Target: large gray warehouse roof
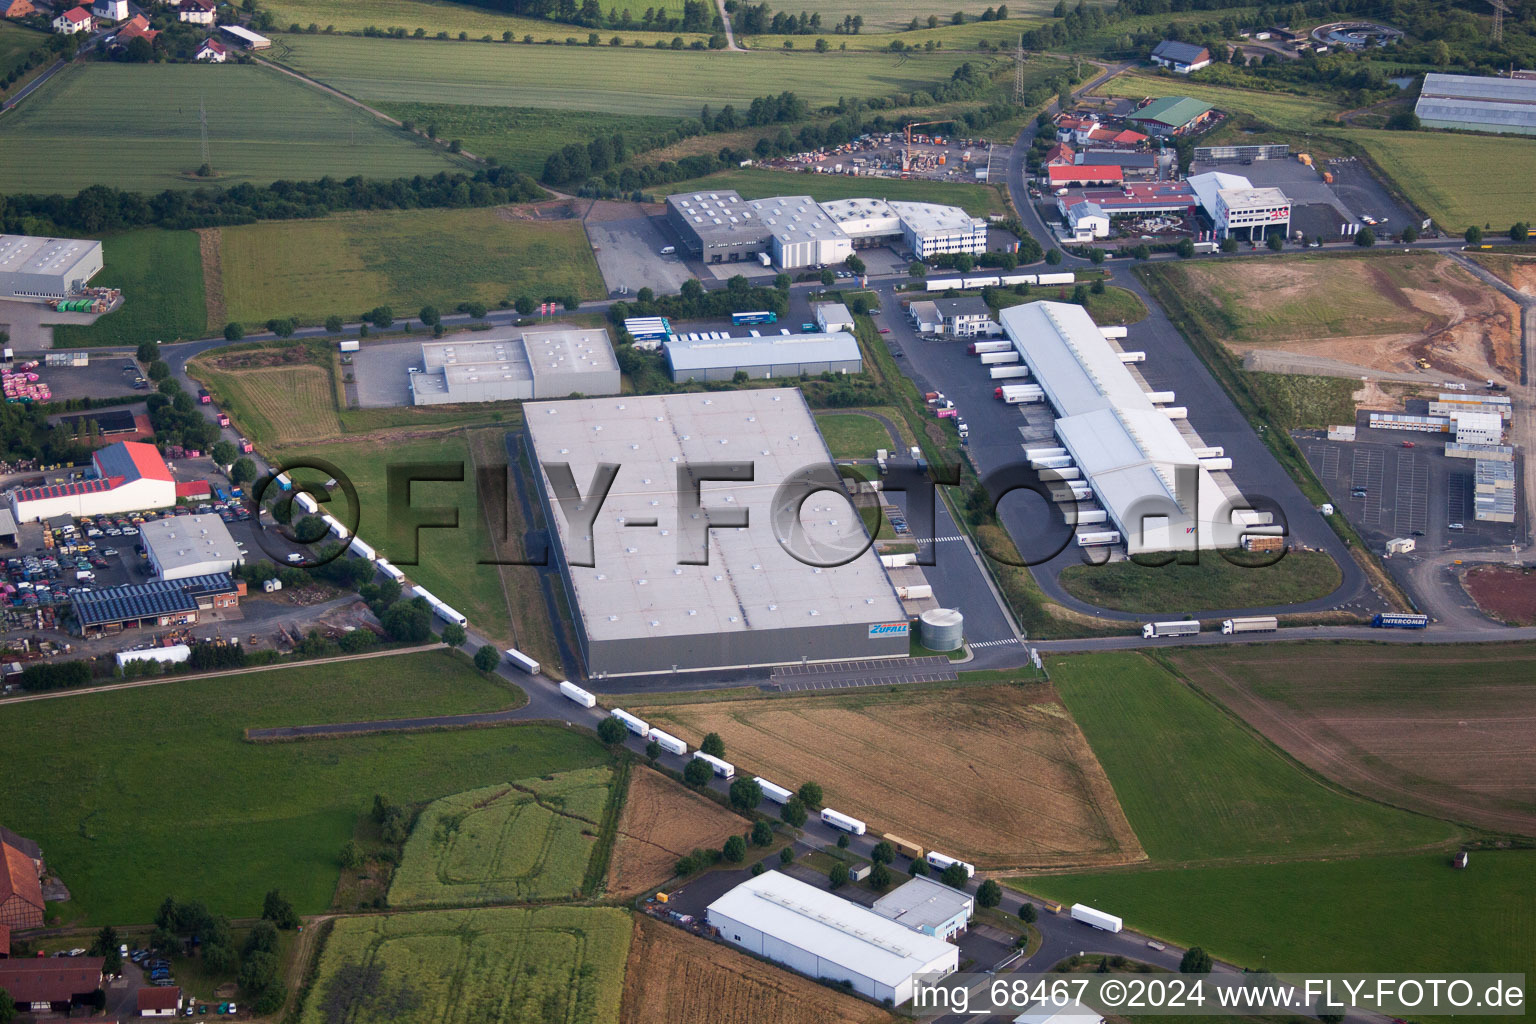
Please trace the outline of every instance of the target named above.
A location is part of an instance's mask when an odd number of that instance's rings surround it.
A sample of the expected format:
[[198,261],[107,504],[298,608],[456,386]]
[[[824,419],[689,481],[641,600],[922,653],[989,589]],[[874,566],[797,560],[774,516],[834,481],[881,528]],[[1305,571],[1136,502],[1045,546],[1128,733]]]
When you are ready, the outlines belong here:
[[96,240],[62,239],[0,234],[0,273],[64,276],[92,252],[100,249],[102,243]]
[[[599,462],[621,467],[594,525],[595,566],[570,566],[569,574],[588,638],[596,641],[798,627],[905,621],[903,610],[872,548],[836,568],[815,568],[793,557],[779,544],[769,515],[775,490],[790,474],[809,466],[830,464],[830,454],[798,389],[766,389],[722,392],[571,400],[526,405],[525,416],[537,463],[566,463],[584,493]],[[679,565],[677,477],[690,463],[752,462],[754,481],[702,483],[700,502],[706,508],[748,509],[748,528],[709,530],[708,565]],[[800,516],[808,535],[826,542],[863,526],[846,499],[822,492],[806,501]],[[553,517],[563,551],[571,552],[570,524],[558,513]],[[628,523],[654,519],[655,526]]]
[[244,558],[225,524],[217,515],[204,514],[160,519],[142,524],[140,540],[163,575],[192,566],[199,566],[205,563],[221,563],[221,571],[229,565],[242,562]]
[[664,345],[668,359],[674,370],[683,371],[796,363],[842,362],[862,359],[856,337],[844,332],[752,337],[694,342],[671,341]]
[[1536,134],[1536,80],[1431,73],[1426,75],[1416,109],[1417,116],[1423,121],[1484,126],[1496,131],[1502,130]]
[[913,930],[936,927],[945,924],[963,911],[969,913],[972,909],[972,898],[964,892],[922,876],[915,876],[909,881],[878,899],[871,908],[877,914]]
[[789,196],[752,201],[749,205],[756,209],[767,231],[785,245],[801,242],[843,238],[845,234],[837,222],[810,196]]
[[732,190],[675,194],[667,197],[666,201],[706,243],[710,241],[724,241],[766,237],[767,229],[761,222],[753,205],[744,201],[738,193]]

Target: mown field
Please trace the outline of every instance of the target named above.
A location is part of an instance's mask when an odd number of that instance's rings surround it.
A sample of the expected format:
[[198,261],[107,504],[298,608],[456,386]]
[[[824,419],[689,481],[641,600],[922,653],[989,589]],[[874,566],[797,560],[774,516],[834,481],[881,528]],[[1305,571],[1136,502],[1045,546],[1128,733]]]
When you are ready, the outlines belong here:
[[809,174],[744,167],[666,186],[665,194],[716,189],[735,189],[747,200],[790,195],[808,195],[818,202],[875,195],[888,200],[938,203],[959,206],[978,217],[1004,212],[1005,201],[995,187],[984,185],[930,181]]
[[[576,35],[585,42],[588,29],[574,25],[501,13],[485,7],[439,0],[372,0],[366,5],[349,4],[335,0],[278,0],[269,8],[280,26],[316,24],[322,31],[330,25],[340,32],[361,32],[370,27],[382,29],[401,27],[412,33],[420,27],[429,37],[445,31],[456,38],[461,31],[476,41],[488,34],[498,41],[510,30],[518,40],[529,33],[541,43],[549,37],[563,41],[567,36]],[[621,30],[626,39],[639,38],[649,44],[659,39],[669,42],[675,33],[664,33]],[[668,10],[671,17],[682,17],[682,0],[664,0],[647,6]],[[695,33],[682,34],[687,41],[703,37]],[[633,12],[637,19],[644,13],[642,8]]]
[[0,78],[19,67],[28,55],[47,39],[47,34],[6,19],[0,19]]
[[278,444],[291,444],[335,438],[342,433],[331,376],[323,367],[311,364],[225,371],[195,369],[194,374],[214,395],[221,408],[232,416],[236,424],[248,437]]
[[628,912],[611,908],[544,907],[430,911],[338,919],[321,954],[317,975],[299,1017],[300,1024],[370,1024],[398,1020],[477,1022],[549,1021],[564,1024],[617,1024],[633,924]]
[[204,900],[213,910],[236,918],[256,915],[264,892],[281,887],[302,914],[327,909],[340,871],[339,852],[377,792],[405,805],[509,779],[599,765],[608,759],[596,742],[558,729],[532,726],[258,744],[243,741],[247,728],[495,710],[516,701],[504,682],[487,678],[447,651],[277,670],[206,681],[183,681],[127,691],[0,705],[0,727],[10,736],[90,736],[90,743],[27,743],[8,751],[8,784],[0,790],[0,821],[43,844],[53,869],[68,881],[73,900],[56,908],[64,920],[88,925],[148,923],[167,893]]
[[1347,795],[1324,784],[1187,687],[1148,656],[1131,653],[1108,653],[1053,659],[1049,667],[1057,692],[1090,741],[1141,844],[1155,862],[1196,862],[1259,857],[1285,858],[1403,850],[1450,842],[1461,833],[1455,826]]
[[547,157],[567,144],[622,133],[631,147],[646,144],[647,140],[667,133],[679,124],[680,118],[538,108],[424,103],[383,103],[378,106],[393,117],[414,122],[422,130],[433,129],[438,138],[462,140],[464,149],[480,157],[495,157],[501,164],[537,177],[542,173]]
[[[252,65],[130,64],[88,62],[67,68],[36,95],[0,121],[0,188],[10,192],[72,193],[95,183],[144,192],[331,176],[343,178],[358,174],[382,179],[466,168],[467,163],[437,148],[421,145],[357,108],[273,70]],[[201,164],[200,107],[206,107],[212,180],[194,174]],[[104,117],[101,96],[133,96],[133,102],[115,105]]]
[[872,459],[878,449],[892,449],[895,444],[884,424],[874,417],[855,413],[834,413],[817,415],[816,423],[834,459],[849,458]]
[[[1536,889],[1529,884],[1536,867],[1536,852],[1522,851],[1473,851],[1468,871],[1453,870],[1448,853],[1421,853],[1318,862],[1269,864],[1029,878],[1012,883],[1030,892],[1065,903],[1084,902],[1123,917],[1127,926],[1176,943],[1202,946],[1214,956],[1254,969],[1313,971],[1435,972],[1453,964],[1456,971],[1536,972]],[[1404,924],[1404,910],[1411,912],[1412,926]]]
[[747,831],[747,821],[713,800],[687,788],[659,772],[638,767],[632,770],[607,874],[606,895],[612,898],[631,898],[673,877],[678,860],[698,848],[719,848],[730,835]]
[[1192,685],[1219,702],[1307,767],[1351,790],[1393,804],[1502,832],[1536,835],[1536,756],[1528,740],[1536,723],[1536,648],[1529,644],[1408,649],[1308,644],[1263,651],[1248,646],[1168,651],[1168,660]]
[[1062,714],[1054,694],[1047,687],[1002,687],[967,690],[963,701],[943,691],[886,692],[629,708],[694,745],[708,732],[719,732],[738,771],[759,774],[791,789],[811,780],[823,785],[827,804],[870,822],[871,831],[888,831],[983,866],[1047,866],[1126,863],[1144,856],[1077,724]]
[[604,766],[500,784],[438,799],[419,815],[391,884],[388,903],[395,907],[504,903],[579,897],[588,863],[596,846],[614,781],[611,768]]
[[[1096,323],[1102,325],[1127,325],[1139,322],[1147,316],[1146,306],[1135,293],[1114,285],[1107,285],[1102,293],[1090,293],[1084,306]],[[1019,295],[1005,291],[997,295],[998,310],[1039,300],[1068,301],[1076,286],[1044,286],[1031,289],[1026,295]]]
[[1151,614],[1169,613],[1171,594],[1180,609],[1200,614],[1209,610],[1226,610],[1294,604],[1325,596],[1337,588],[1342,578],[1337,565],[1326,552],[1296,550],[1274,564],[1260,567],[1232,564],[1214,552],[1202,552],[1199,563],[1146,567],[1127,560],[1103,565],[1073,565],[1060,572],[1061,585],[1074,596],[1100,607],[1121,611]]
[[57,347],[102,346],[133,346],[142,341],[193,339],[205,336],[208,328],[204,296],[204,281],[198,238],[194,231],[170,231],[149,228],[108,236],[103,239],[104,268],[93,280],[93,284],[120,288],[124,294],[123,306],[89,326],[60,326],[53,329]]
[[1349,137],[1365,147],[1424,212],[1446,231],[1459,235],[1469,226],[1491,223],[1496,231],[1504,231],[1514,222],[1536,220],[1536,200],[1520,184],[1536,179],[1536,151],[1529,139],[1512,136],[1484,136],[1437,132],[1405,132],[1362,130],[1351,132]]
[[840,96],[880,96],[916,90],[947,79],[960,64],[976,55],[940,52],[918,56],[887,54],[744,53],[640,50],[604,47],[528,47],[431,41],[399,41],[318,35],[287,37],[290,50],[283,60],[293,68],[368,102],[425,102],[603,111],[622,114],[696,116],[704,104],[747,106],[753,98],[789,90],[816,105],[836,102]]
[[313,220],[269,221],[219,229],[224,302],[231,320],[257,325],[272,317],[293,316],[314,323],[336,313],[350,320],[376,305],[390,305],[398,315],[413,314],[427,303],[447,311],[471,299],[490,306],[525,294],[537,299],[574,293],[581,299],[603,298],[606,292],[580,221],[533,221],[514,219],[499,208],[350,212]]

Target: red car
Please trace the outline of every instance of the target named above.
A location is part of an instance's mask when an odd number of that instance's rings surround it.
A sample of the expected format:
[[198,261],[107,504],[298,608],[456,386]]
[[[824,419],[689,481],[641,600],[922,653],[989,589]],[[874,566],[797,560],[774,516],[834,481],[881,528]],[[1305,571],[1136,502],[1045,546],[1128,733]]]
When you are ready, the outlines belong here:
[[1409,441],[1405,441],[1401,443],[1403,448],[1412,448],[1416,447],[1416,443]]
[[891,329],[886,328],[879,329],[879,333],[884,334],[889,334]]

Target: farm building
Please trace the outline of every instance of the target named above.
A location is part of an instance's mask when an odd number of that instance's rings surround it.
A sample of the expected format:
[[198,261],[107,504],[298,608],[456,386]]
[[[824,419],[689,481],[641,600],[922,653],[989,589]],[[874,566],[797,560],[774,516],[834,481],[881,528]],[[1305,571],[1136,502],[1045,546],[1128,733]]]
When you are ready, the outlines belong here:
[[950,973],[958,969],[958,947],[942,940],[911,931],[860,906],[777,871],[769,871],[736,886],[708,906],[707,921],[726,941],[813,978],[850,983],[854,991],[871,999],[900,1005],[912,999],[915,975]]
[[1290,201],[1280,189],[1271,187],[1255,188],[1246,177],[1222,172],[1209,172],[1189,177],[1188,184],[1194,190],[1201,207],[1213,225],[1216,235],[1223,238],[1239,234],[1248,241],[1263,240],[1268,232],[1277,229],[1283,234],[1289,234]]
[[755,259],[758,254],[769,250],[769,234],[752,206],[733,190],[670,195],[665,199],[667,221],[678,235],[686,254],[705,263],[736,262]]
[[[872,549],[840,565],[810,565],[781,544],[772,520],[772,497],[788,476],[814,466],[835,477],[830,455],[800,390],[786,388],[560,401],[524,406],[527,445],[539,470],[534,475],[546,520],[553,524],[553,560],[560,570],[587,670],[592,675],[650,673],[908,655],[908,624],[892,586]],[[554,480],[573,481],[584,491],[602,462],[621,467],[592,527],[576,532],[560,505]],[[802,520],[810,544],[860,547],[862,526],[839,502],[813,498],[803,505]],[[699,488],[687,467],[740,462],[753,467],[750,480],[712,483]],[[554,464],[569,468],[551,476]]]
[[136,994],[136,1014],[141,1017],[175,1017],[181,1008],[182,1002],[181,989],[174,986],[140,988]]
[[1123,181],[1124,173],[1118,165],[1108,165],[1075,164],[1068,166],[1051,166],[1046,169],[1046,178],[1052,189],[1068,187],[1117,184]]
[[9,18],[22,18],[37,13],[36,7],[28,0],[0,0],[0,17]]
[[1120,168],[1123,177],[1134,177],[1143,178],[1155,176],[1157,168],[1157,158],[1155,153],[1112,149],[1087,149],[1077,152],[1075,162],[1082,165],[1115,166]]
[[77,996],[87,996],[103,986],[103,957],[80,956],[76,957],[61,957],[0,959],[0,989],[8,993],[18,1010],[39,1013],[56,1012],[68,1014],[72,999]]
[[125,46],[133,40],[141,37],[152,44],[160,33],[154,29],[150,28],[148,19],[141,15],[133,15],[111,40],[111,44],[115,47]]
[[1208,48],[1194,44],[1164,39],[1153,50],[1150,56],[1152,63],[1168,68],[1180,74],[1188,74],[1208,66],[1212,63],[1212,56]]
[[1437,73],[1425,74],[1415,111],[1423,127],[1531,135],[1536,133],[1536,80]]
[[268,49],[272,46],[270,39],[237,25],[224,25],[219,28],[227,34],[238,44],[246,49],[254,51]]
[[89,31],[93,26],[93,20],[90,12],[83,7],[77,6],[60,14],[53,20],[52,25],[55,32],[68,35],[76,34],[83,31]]
[[820,303],[814,305],[815,321],[824,333],[841,332],[852,332],[854,328],[854,319],[847,306],[841,303]]
[[160,580],[174,580],[232,572],[236,566],[244,564],[244,555],[237,546],[226,525],[218,516],[209,514],[171,517],[142,524],[140,540],[155,574]]
[[45,915],[44,899],[37,864],[26,852],[8,842],[0,841],[0,924],[11,930],[37,928],[43,926]]
[[846,332],[835,332],[693,341],[670,340],[663,347],[673,381],[730,381],[737,372],[745,372],[749,377],[762,379],[816,375],[827,372],[846,374],[862,372],[862,357],[856,337]]
[[[101,271],[103,264],[102,242],[96,240],[62,239],[0,234],[0,299],[13,299],[40,303],[78,295],[93,276]],[[75,12],[71,11],[62,17],[71,17]]]
[[1131,552],[1217,548],[1220,539],[1232,547],[1235,537],[1218,538],[1216,527],[1232,523],[1229,500],[1174,423],[1153,402],[1083,307],[1066,303],[1038,301],[1003,310],[1002,325],[1057,413],[1054,431]]
[[555,398],[575,394],[618,394],[621,370],[605,329],[556,328],[532,331],[504,328],[485,332],[468,332],[422,344],[422,366],[408,375],[414,405],[420,405]]
[[1512,461],[1480,459],[1474,463],[1474,516],[1477,521],[1514,523],[1516,513],[1515,468]]
[[63,514],[75,518],[168,507],[176,503],[175,484],[169,468],[154,445],[137,442],[118,442],[95,451],[86,478],[67,483],[12,489],[7,497],[16,523],[28,523]]
[[200,612],[238,607],[239,598],[246,594],[246,583],[232,580],[226,573],[206,576],[154,581],[82,592],[71,595],[71,604],[80,634],[88,636],[115,633],[125,629],[191,625],[197,623]]
[[114,23],[126,20],[129,16],[129,5],[128,0],[94,0],[91,10],[94,16]]
[[747,205],[753,209],[768,233],[773,263],[784,270],[842,263],[852,252],[852,241],[836,222],[809,196],[789,196],[750,201]]
[[1153,136],[1171,136],[1183,134],[1200,125],[1214,114],[1214,110],[1210,105],[1189,97],[1172,96],[1153,100],[1127,116],[1127,120],[1143,128]]
[[198,61],[221,63],[226,62],[228,54],[227,48],[217,40],[211,38],[204,41],[197,50],[193,58]]
[[878,915],[919,933],[948,941],[964,933],[974,912],[974,899],[965,892],[925,877],[917,876],[878,899],[871,908]]

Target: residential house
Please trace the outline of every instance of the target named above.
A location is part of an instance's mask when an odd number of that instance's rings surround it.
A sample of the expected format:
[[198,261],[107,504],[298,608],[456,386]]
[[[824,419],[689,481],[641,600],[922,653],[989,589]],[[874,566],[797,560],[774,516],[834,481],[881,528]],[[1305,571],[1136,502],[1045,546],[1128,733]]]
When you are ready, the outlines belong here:
[[214,25],[216,20],[216,4],[211,0],[182,0],[178,7],[178,21],[208,26]]
[[1152,52],[1151,57],[1152,62],[1181,74],[1187,74],[1210,65],[1212,61],[1212,56],[1208,48],[1193,44],[1163,39]]
[[129,16],[129,9],[128,0],[94,0],[91,10],[96,17],[115,23],[126,20]]
[[[220,42],[211,38],[204,41],[195,53],[195,60],[202,61],[222,63],[227,60],[227,48]],[[178,496],[180,496],[180,487],[178,483]]]
[[36,7],[28,0],[0,0],[0,17],[7,18],[22,18],[37,13]]
[[113,46],[125,46],[135,39],[142,37],[152,45],[160,33],[159,30],[151,29],[148,20],[142,15],[134,15],[118,32],[113,40]]
[[38,867],[27,854],[8,843],[0,842],[0,923],[14,929],[40,928],[44,921],[44,903]]
[[84,31],[89,31],[93,26],[93,20],[91,14],[83,7],[75,7],[61,14],[54,19],[52,25],[55,31],[62,34],[74,34]]
[[981,297],[964,297],[932,300],[939,317],[939,333],[957,337],[973,337],[1000,333],[1000,326],[991,319],[991,310]]
[[1042,165],[1048,167],[1055,166],[1070,166],[1074,164],[1076,154],[1072,147],[1063,142],[1058,142],[1046,152]]

